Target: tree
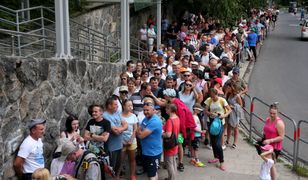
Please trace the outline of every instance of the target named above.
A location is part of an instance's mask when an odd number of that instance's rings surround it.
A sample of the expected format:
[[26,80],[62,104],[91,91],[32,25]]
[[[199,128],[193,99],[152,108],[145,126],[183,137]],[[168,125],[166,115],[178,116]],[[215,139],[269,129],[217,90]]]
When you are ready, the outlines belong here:
[[187,1],[179,0],[168,1],[175,7],[173,13],[179,17],[183,15],[186,10],[190,12],[196,13],[201,12],[207,16],[215,18],[220,20],[223,25],[233,25],[236,21],[242,17],[246,17],[249,16],[250,11],[252,8],[256,8],[265,7],[266,3],[266,0],[191,0]]

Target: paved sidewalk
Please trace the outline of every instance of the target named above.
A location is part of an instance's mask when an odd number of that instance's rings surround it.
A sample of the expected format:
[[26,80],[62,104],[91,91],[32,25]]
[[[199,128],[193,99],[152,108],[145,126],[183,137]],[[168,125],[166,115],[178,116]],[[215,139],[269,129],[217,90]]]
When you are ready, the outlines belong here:
[[[177,172],[177,180],[185,180],[189,179],[194,180],[247,180],[258,180],[258,177],[262,160],[257,154],[255,148],[246,141],[244,136],[241,132],[239,136],[239,141],[236,149],[232,149],[229,147],[224,151],[226,171],[222,171],[213,164],[208,164],[207,161],[213,157],[212,150],[207,149],[204,145],[201,145],[199,152],[199,159],[207,165],[204,167],[196,167],[190,164],[189,163],[189,158],[185,156],[184,160],[184,164],[185,168],[184,172]],[[301,180],[306,178],[299,177],[286,167],[283,163],[280,162],[276,164],[278,175],[278,180]],[[162,180],[167,177],[167,170],[161,168],[158,173],[159,175],[159,179]],[[137,179],[147,179],[145,174],[141,176],[137,176]]]
[[[178,172],[176,179],[181,180],[189,180],[187,179],[196,180],[258,180],[260,168],[262,160],[258,155],[254,147],[245,140],[246,139],[242,132],[239,136],[238,144],[236,149],[232,149],[229,147],[224,151],[226,171],[222,171],[213,164],[208,164],[207,161],[213,158],[213,151],[208,149],[202,144],[199,150],[199,160],[207,165],[204,167],[195,167],[189,163],[189,158],[185,156],[184,159],[184,164],[185,168],[184,172]],[[284,164],[283,162],[276,163],[278,175],[277,180],[303,180],[308,178],[300,177],[298,176],[288,168]],[[245,61],[240,65],[241,69],[241,73],[240,75],[247,82],[249,78],[249,74],[253,68],[254,62]],[[159,175],[159,180],[164,180],[167,176],[167,170],[161,168],[158,173]],[[141,176],[137,176],[137,179],[147,179],[146,174]]]

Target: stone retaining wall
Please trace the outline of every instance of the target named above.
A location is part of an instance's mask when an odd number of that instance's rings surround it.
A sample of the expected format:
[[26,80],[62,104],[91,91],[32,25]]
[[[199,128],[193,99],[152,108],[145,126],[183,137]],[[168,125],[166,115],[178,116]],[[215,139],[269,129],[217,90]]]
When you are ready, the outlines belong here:
[[51,155],[55,147],[55,141],[60,133],[60,129],[63,129],[66,117],[70,113],[74,113],[79,117],[80,123],[80,127],[84,127],[85,123],[89,118],[87,107],[94,103],[103,104],[105,99],[111,94],[114,88],[118,85],[119,79],[117,78],[124,68],[124,64],[96,63],[73,59],[74,60],[32,59],[24,59],[0,57],[0,135],[0,179],[14,179],[15,174],[13,170],[12,165],[18,147],[29,132],[27,128],[27,123],[31,118],[40,117],[47,120],[46,127],[46,133],[43,140],[44,144],[44,154],[47,160],[46,165],[49,166]]

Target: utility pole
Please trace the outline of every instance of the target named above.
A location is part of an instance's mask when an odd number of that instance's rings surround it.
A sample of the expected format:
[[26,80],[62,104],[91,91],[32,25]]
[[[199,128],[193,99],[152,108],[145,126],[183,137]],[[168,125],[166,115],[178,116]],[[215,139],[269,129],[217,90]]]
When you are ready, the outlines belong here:
[[162,13],[161,14],[162,5],[161,0],[157,0],[157,47],[158,49],[161,44],[161,29]]
[[55,0],[55,9],[56,29],[56,58],[63,59],[68,59],[72,58],[71,54],[70,35],[69,17],[68,0]]

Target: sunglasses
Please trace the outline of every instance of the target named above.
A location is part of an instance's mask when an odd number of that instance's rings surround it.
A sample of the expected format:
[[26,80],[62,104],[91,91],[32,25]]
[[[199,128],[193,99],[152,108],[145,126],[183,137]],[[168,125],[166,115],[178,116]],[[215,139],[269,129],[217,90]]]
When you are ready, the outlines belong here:
[[191,76],[187,74],[185,75],[184,73],[184,77],[189,77]]
[[128,94],[128,92],[126,91],[121,91],[120,93],[124,94]]
[[192,87],[192,84],[184,84],[188,87]]
[[143,106],[149,106],[154,107],[154,104],[150,102],[146,102],[148,103],[144,103]]
[[121,80],[127,80],[127,78],[121,78]]

